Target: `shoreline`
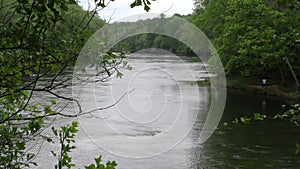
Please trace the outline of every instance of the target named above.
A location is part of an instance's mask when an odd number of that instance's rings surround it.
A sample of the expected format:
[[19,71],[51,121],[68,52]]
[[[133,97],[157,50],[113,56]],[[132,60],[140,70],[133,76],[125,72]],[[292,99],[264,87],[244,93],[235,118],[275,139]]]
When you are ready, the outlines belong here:
[[262,85],[255,83],[247,81],[247,79],[242,79],[228,78],[227,81],[227,89],[230,90],[241,91],[248,92],[259,95],[270,96],[274,97],[287,99],[293,101],[300,101],[300,93],[296,91],[296,92],[287,91],[287,89],[282,88],[280,85],[276,84],[269,84],[263,87]]

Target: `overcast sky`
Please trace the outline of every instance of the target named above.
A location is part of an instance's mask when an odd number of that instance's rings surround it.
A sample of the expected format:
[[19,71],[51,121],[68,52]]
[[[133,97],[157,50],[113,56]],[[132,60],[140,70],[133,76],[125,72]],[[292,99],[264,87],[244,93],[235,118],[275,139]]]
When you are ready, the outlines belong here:
[[[135,1],[133,0],[114,0],[116,1],[110,3],[107,7],[99,12],[100,16],[108,21],[110,17],[112,21],[115,21],[120,19],[126,17],[137,14],[142,14],[146,13],[140,5],[140,7],[136,7],[133,9],[130,8],[130,4]],[[166,15],[172,15],[176,13],[184,15],[192,13],[192,12],[194,8],[193,4],[193,0],[157,0],[155,1],[151,1],[152,3],[151,8],[149,12],[152,13],[160,13],[165,12]],[[86,9],[88,8],[88,0],[80,0],[80,4]],[[93,2],[95,0],[89,0],[92,7],[93,5],[94,7]]]

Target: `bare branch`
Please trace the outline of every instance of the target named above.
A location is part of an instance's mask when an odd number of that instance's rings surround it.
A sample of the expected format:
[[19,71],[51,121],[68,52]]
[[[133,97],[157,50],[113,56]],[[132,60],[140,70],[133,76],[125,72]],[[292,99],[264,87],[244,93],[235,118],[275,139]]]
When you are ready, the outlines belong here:
[[[106,22],[109,23],[111,23],[109,22],[113,19],[112,18],[116,11],[116,7],[110,16],[108,21]],[[104,17],[104,19],[105,19],[105,18]]]
[[[14,118],[9,120],[32,120],[49,117],[53,116],[57,116],[57,115],[65,117],[72,118],[78,117],[84,115],[91,115],[97,118],[100,118],[98,117],[97,117],[92,114],[93,112],[105,110],[115,106],[116,105],[126,96],[134,91],[136,89],[133,89],[123,94],[117,101],[110,105],[109,106],[95,109],[85,112],[83,112],[79,103],[77,100],[63,97],[58,95],[54,93],[52,94],[54,94],[60,98],[61,98],[74,101],[78,103],[78,106],[80,106],[80,110],[77,114],[71,115],[73,114],[65,114],[61,112],[67,107],[68,103],[58,112],[52,113],[54,114],[50,114],[39,116],[34,117],[30,117]],[[102,118],[100,119],[104,119],[106,118]]]
[[109,106],[102,108],[95,109],[90,111],[85,112],[78,114],[81,115],[90,114],[96,111],[100,111],[103,110],[108,109],[115,106],[117,104],[126,96],[134,91],[136,89],[133,89],[125,93],[114,103]]

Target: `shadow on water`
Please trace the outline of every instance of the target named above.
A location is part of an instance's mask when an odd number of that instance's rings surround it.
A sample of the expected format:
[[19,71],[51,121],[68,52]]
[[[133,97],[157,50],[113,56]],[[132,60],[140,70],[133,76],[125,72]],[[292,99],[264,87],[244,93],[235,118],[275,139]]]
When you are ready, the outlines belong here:
[[253,95],[248,93],[231,92],[228,93],[226,105],[224,113],[218,129],[204,144],[195,146],[192,158],[195,163],[192,168],[247,168],[251,169],[256,168],[300,168],[300,156],[295,155],[295,144],[300,142],[299,128],[292,124],[286,121],[274,120],[269,120],[254,122],[248,125],[242,124],[223,126],[223,122],[227,122],[230,123],[234,118],[244,116],[250,116],[254,113],[261,113],[271,115],[283,112],[281,105],[286,103],[286,101],[270,97]]

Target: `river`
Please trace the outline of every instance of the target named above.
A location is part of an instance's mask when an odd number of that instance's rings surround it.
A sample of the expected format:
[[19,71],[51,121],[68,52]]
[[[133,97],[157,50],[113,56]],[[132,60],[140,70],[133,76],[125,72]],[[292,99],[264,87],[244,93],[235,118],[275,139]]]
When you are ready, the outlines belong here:
[[[76,138],[76,149],[71,155],[78,168],[93,162],[93,158],[103,155],[103,161],[114,160],[118,163],[117,169],[183,169],[218,168],[222,169],[241,168],[300,168],[300,156],[295,155],[295,143],[300,141],[299,129],[292,124],[282,121],[270,121],[254,122],[249,125],[242,124],[223,126],[223,122],[231,122],[235,117],[250,116],[254,113],[272,114],[281,113],[282,109],[281,105],[287,102],[283,99],[275,98],[234,91],[228,93],[224,112],[219,126],[207,141],[200,145],[199,136],[206,119],[211,102],[211,89],[209,85],[197,85],[196,80],[204,80],[211,76],[205,70],[207,65],[166,54],[161,55],[141,53],[130,55],[126,58],[134,70],[123,70],[123,78],[118,78],[104,83],[79,86],[80,94],[82,108],[87,111],[96,108],[108,106],[124,96],[114,107],[100,111],[96,111],[91,114],[81,116],[77,119],[56,119],[55,124],[58,125],[75,120],[80,122],[79,132]],[[39,164],[39,168],[53,168],[56,159],[49,152],[57,147],[45,142],[36,160]]]

